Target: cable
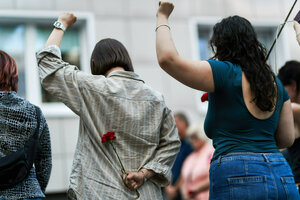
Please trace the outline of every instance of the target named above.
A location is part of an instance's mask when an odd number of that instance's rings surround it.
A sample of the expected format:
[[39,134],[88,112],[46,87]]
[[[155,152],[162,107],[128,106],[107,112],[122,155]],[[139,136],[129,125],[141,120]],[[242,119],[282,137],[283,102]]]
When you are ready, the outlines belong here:
[[281,33],[290,15],[296,4],[298,0],[295,0],[295,1],[288,14],[284,22],[282,27],[281,28],[279,32],[275,38],[275,39],[266,57],[266,61],[267,61],[273,48],[274,48],[275,42],[276,44],[277,39]]

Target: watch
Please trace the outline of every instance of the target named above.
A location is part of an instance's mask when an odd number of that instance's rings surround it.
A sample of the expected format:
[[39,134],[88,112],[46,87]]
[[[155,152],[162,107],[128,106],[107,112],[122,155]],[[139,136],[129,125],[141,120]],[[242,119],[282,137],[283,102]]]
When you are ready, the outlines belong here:
[[59,21],[55,21],[53,25],[54,27],[62,30],[63,30],[65,33],[66,29],[63,24],[63,23]]

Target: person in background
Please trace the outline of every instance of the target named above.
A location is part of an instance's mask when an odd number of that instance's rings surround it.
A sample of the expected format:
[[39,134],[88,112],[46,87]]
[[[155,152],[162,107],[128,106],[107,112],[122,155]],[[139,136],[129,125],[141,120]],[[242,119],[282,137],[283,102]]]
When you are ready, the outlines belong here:
[[[134,71],[130,56],[123,44],[116,40],[108,38],[100,41],[96,44],[91,56],[90,65],[92,74],[80,71],[77,67],[62,61],[60,47],[65,30],[72,26],[77,19],[72,13],[64,13],[59,16],[54,28],[42,50],[37,53],[37,60],[41,80],[43,88],[64,103],[75,113],[80,117],[80,121],[78,141],[75,152],[70,180],[70,188],[68,192],[68,199],[94,199],[137,199],[137,188],[142,200],[157,200],[163,198],[161,188],[169,184],[171,177],[171,169],[180,147],[180,142],[172,111],[166,106],[163,95],[153,89],[142,80]],[[102,142],[101,137],[110,131],[115,133],[114,145],[128,174],[123,174],[118,158],[110,145]]]
[[285,157],[289,163],[294,174],[295,182],[297,186],[299,191],[300,179],[300,62],[294,60],[286,62],[284,66],[279,69],[278,77],[281,81],[286,89],[290,97],[292,103],[292,107],[294,119],[294,129],[296,138],[292,146],[282,152]]
[[[25,144],[36,131],[37,125],[37,115],[35,106],[17,94],[18,88],[18,72],[15,60],[5,52],[0,50],[0,158],[1,158],[24,147]],[[49,180],[52,167],[51,145],[49,132],[47,124],[42,112],[40,112],[39,137],[39,147],[36,153],[34,163],[34,167],[32,167],[28,176],[21,182],[11,188],[0,190],[0,200],[32,199],[41,199],[45,197],[45,191]]]
[[173,3],[161,1],[157,12],[156,43],[156,49],[158,62],[161,68],[174,78],[188,86],[201,91],[209,92],[209,104],[204,126],[206,135],[213,140],[215,150],[210,167],[210,178],[209,199],[213,200],[224,199],[238,200],[243,199],[278,199],[282,200],[289,199],[295,200],[300,199],[294,180],[292,172],[288,164],[278,148],[286,148],[292,145],[295,138],[293,116],[290,99],[282,84],[272,71],[266,60],[266,50],[258,40],[254,28],[248,20],[239,16],[230,16],[223,19],[213,27],[213,32],[210,42],[214,55],[209,61],[199,61],[187,59],[179,55],[172,38],[168,19],[174,8]]
[[189,156],[192,151],[193,153],[193,149],[189,143],[186,138],[187,133],[187,129],[189,125],[189,121],[184,113],[179,112],[174,115],[174,116],[179,136],[181,141],[181,145],[180,150],[177,156],[174,164],[172,168],[172,176],[173,174],[172,182],[170,185],[165,188],[166,193],[168,198],[172,200],[177,199],[175,200],[179,200],[181,199],[180,188],[179,179],[180,181],[180,175],[183,163],[185,159]]
[[194,150],[184,161],[180,176],[180,189],[183,199],[187,200],[191,199],[198,200],[209,200],[209,174],[210,162],[214,152],[214,148],[212,146],[209,142],[209,140],[205,134],[203,128],[203,123],[197,123],[189,127],[187,133],[187,137],[192,145]]

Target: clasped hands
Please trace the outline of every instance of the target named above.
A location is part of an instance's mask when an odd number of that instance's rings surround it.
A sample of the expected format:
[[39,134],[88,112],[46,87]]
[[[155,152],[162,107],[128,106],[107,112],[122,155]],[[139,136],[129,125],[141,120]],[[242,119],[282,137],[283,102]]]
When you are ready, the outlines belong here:
[[123,174],[122,177],[124,184],[131,190],[136,190],[144,184],[144,173],[140,171],[138,172],[130,172],[126,174]]

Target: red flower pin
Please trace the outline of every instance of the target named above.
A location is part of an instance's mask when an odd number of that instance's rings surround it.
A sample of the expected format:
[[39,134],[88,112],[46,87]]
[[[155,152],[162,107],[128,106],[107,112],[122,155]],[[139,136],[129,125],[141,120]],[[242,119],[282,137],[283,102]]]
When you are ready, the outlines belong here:
[[207,92],[203,94],[201,98],[202,103],[203,102],[208,101],[208,92]]

